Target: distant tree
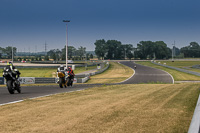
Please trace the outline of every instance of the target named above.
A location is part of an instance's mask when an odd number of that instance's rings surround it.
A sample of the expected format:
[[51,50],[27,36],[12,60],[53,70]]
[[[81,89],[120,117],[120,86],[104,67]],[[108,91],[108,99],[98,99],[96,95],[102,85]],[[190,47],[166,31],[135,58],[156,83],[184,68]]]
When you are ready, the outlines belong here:
[[49,60],[49,56],[47,55],[46,54],[44,60],[47,61]]
[[200,57],[200,47],[198,43],[196,42],[191,42],[189,46],[182,47],[180,50],[180,52],[184,54],[184,57]]
[[55,62],[56,60],[56,54],[54,52],[51,57]]
[[31,57],[31,61],[34,61],[35,58],[33,57]]
[[123,48],[121,42],[116,40],[109,40],[106,42],[107,56],[106,55],[107,59],[121,59],[122,57],[122,50]]
[[18,57],[17,60],[20,61],[22,60],[21,57]]
[[82,60],[84,55],[86,54],[86,47],[84,47],[80,46],[76,52],[77,54],[80,58],[80,60]]
[[155,55],[154,51],[155,43],[154,43],[151,41],[142,41],[138,43],[137,46],[138,53],[137,53],[140,59],[145,59],[149,58],[150,59],[154,58],[154,53]]
[[141,59],[155,59],[153,58],[160,59],[167,59],[169,58],[171,54],[170,55],[170,50],[167,46],[167,44],[166,44],[162,41],[158,41],[154,42],[150,41],[142,41],[138,44],[137,45],[137,51],[135,52],[138,58],[139,57]]
[[54,59],[55,60],[60,60],[61,56],[61,51],[58,49],[54,49],[49,51],[48,50],[47,55],[51,57],[50,58]]
[[125,58],[126,55],[126,58],[130,58],[129,59],[133,58],[133,52],[132,54],[133,49],[133,45],[131,44],[124,44],[123,46],[122,44],[123,50],[123,56],[121,56]]
[[[72,57],[75,56],[76,50],[76,48],[72,46],[68,46],[68,59],[71,59],[72,61]],[[62,55],[62,60],[65,60],[66,58],[66,46],[63,46],[65,47],[61,50],[62,52],[61,57]]]
[[93,59],[93,54],[90,54],[90,59]]
[[200,46],[199,45],[197,42],[191,42],[189,46],[191,49],[199,49]]
[[174,46],[173,45],[174,55],[175,56],[181,55],[180,54],[180,49]]
[[0,47],[0,58],[2,58],[2,54],[4,49]]
[[38,60],[41,61],[42,61],[42,59],[41,55],[39,55]]
[[[3,48],[3,52],[7,54],[7,58],[10,58],[11,60],[12,56],[12,47],[10,46],[6,47],[4,50]],[[15,47],[13,47],[13,57],[14,56],[16,55],[17,48]]]
[[90,54],[88,52],[86,55],[86,60],[90,60]]
[[169,53],[171,53],[168,48],[166,43],[165,43],[162,41],[156,41],[155,44],[154,48],[155,58],[158,59],[168,59],[169,58],[171,54]]
[[93,44],[97,47],[95,47],[95,52],[98,58],[100,58],[104,59],[105,55],[107,51],[106,46],[106,41],[103,39],[99,40],[95,40],[97,41]]

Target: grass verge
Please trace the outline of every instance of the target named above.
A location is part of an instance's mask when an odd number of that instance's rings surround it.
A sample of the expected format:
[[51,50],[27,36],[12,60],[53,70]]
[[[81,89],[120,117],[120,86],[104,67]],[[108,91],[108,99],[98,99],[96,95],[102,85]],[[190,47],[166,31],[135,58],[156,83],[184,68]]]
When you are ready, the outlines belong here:
[[[22,68],[24,69],[19,69],[19,70],[21,74],[20,76],[23,77],[56,77],[56,75],[57,69],[55,68]],[[85,68],[86,67],[77,67],[74,71],[75,75],[76,74],[86,71]],[[87,67],[88,69],[86,70],[91,70],[96,68],[98,66],[89,66],[91,67]]]
[[100,74],[95,75],[90,77],[90,79],[87,83],[93,84],[94,83],[116,83],[121,82],[125,80],[131,76],[132,76],[134,72],[133,69],[130,68],[124,65],[120,64],[116,62],[110,62],[110,67],[104,72]]
[[199,61],[173,61],[175,62],[169,61],[156,61],[158,62],[162,63],[160,64],[166,63],[166,65],[175,67],[188,70],[198,72],[200,72],[200,69],[194,68],[192,68],[192,66],[197,65],[199,65],[200,63]]
[[56,95],[35,99],[28,99],[19,103],[8,105],[0,106],[0,128],[2,133],[25,133],[38,132],[47,133],[52,132],[56,133],[61,132],[71,132],[75,133],[86,132],[114,132],[118,133],[125,132],[147,132],[151,133],[160,132],[187,132],[190,124],[199,93],[199,84],[141,84],[139,85],[120,85],[99,87],[93,88],[78,92],[64,93]]
[[167,68],[162,66],[156,65],[152,63],[149,61],[137,61],[136,63],[143,65],[152,67],[160,69],[166,71],[172,75],[175,81],[189,81],[187,80],[195,81],[200,80],[200,77],[195,75],[189,74],[182,72],[172,69]]

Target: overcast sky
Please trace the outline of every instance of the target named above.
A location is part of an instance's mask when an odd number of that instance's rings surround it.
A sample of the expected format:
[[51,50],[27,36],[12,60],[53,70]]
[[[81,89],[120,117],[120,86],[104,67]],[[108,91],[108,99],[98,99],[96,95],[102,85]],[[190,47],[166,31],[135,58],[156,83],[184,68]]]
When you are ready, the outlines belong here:
[[54,49],[60,49],[64,47],[66,38],[66,24],[61,21],[66,19],[71,21],[68,25],[68,44],[77,48],[81,46],[85,46],[87,51],[96,49],[95,48],[94,42],[99,39],[106,39],[104,40],[114,39],[122,42],[122,44],[133,44],[134,48],[141,41],[163,41],[171,48],[175,39],[176,46],[180,48],[189,45],[190,42],[195,41],[200,44],[200,0],[0,0],[0,47],[14,46],[17,47],[19,52],[29,51],[34,52],[44,51],[44,44],[47,43],[47,50]]

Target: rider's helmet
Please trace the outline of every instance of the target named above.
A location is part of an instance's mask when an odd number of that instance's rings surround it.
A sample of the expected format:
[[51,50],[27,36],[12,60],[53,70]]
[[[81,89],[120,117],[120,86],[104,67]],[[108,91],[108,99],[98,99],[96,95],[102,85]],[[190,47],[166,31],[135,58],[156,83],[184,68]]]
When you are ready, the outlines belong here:
[[60,67],[65,67],[62,65],[60,65]]
[[13,65],[11,61],[10,61],[6,64],[12,66]]

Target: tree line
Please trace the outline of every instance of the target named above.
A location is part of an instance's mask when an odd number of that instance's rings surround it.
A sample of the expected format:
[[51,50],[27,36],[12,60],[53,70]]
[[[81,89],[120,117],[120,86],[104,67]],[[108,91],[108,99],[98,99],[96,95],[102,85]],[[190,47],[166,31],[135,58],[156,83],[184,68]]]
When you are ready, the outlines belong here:
[[[56,61],[62,60],[66,60],[66,46],[64,46],[64,48],[60,50],[61,49],[55,49],[49,50],[46,54],[43,52],[44,54],[35,55],[23,56],[15,57],[17,52],[17,48],[15,47],[13,47],[13,51],[14,60],[20,60],[21,62],[22,58],[24,60],[34,60],[39,61],[44,60],[49,61],[47,60],[52,59]],[[72,46],[68,46],[68,59],[73,60],[83,60],[87,59],[88,60],[93,58],[93,54],[90,54],[86,52],[86,47],[80,46],[77,50],[76,48]],[[12,57],[12,47],[10,46],[9,46],[5,48],[1,48],[0,46],[0,59],[11,59]]]
[[[13,56],[15,56],[17,51],[17,49],[18,48],[9,46],[5,48],[0,47],[0,58],[6,58],[11,59],[12,57],[12,53],[13,51]],[[7,56],[2,55],[4,54]]]
[[[71,60],[81,60],[85,59],[89,60],[89,59],[93,58],[93,55],[88,53],[86,53],[86,47],[80,46],[77,50],[76,48],[72,46],[68,46],[68,59]],[[62,60],[66,60],[66,46],[64,46],[64,48],[60,50],[58,49],[53,49],[48,52],[47,51],[47,55],[45,60],[49,60],[47,58],[50,57],[52,59],[57,60],[55,61]]]
[[137,45],[137,47],[133,47],[133,45],[131,44],[123,44],[119,41],[115,40],[109,40],[99,39],[101,40],[96,40],[95,44],[94,42],[95,48],[95,52],[98,58],[101,59],[132,59],[130,58],[139,59],[167,59],[172,58],[172,55],[177,58],[190,57],[200,57],[200,47],[198,43],[196,42],[191,42],[189,46],[184,47],[180,49],[174,46],[172,47],[174,48],[169,48],[165,42],[161,41],[155,41],[157,42],[149,41],[140,41]]
[[[167,59],[172,58],[172,54],[175,58],[185,58],[183,57],[192,58],[199,58],[200,56],[200,45],[196,42],[192,42],[187,46],[180,48],[180,49],[174,46],[173,47],[172,49],[168,47],[166,43],[162,41],[155,41],[157,42],[149,41],[140,41],[135,48],[132,44],[122,44],[120,41],[116,40],[109,40],[99,39],[101,40],[96,40],[95,44],[94,42],[95,48],[95,52],[96,56],[100,59],[133,59],[131,58],[138,59]],[[93,54],[86,53],[86,47],[80,46],[77,50],[76,48],[72,46],[68,46],[68,59],[73,60],[86,60],[93,59]],[[61,49],[53,49],[49,51],[48,51],[46,55],[43,55],[43,59],[45,60],[49,60],[50,58],[54,60],[65,60],[66,58],[66,46],[64,46],[64,48],[60,50]],[[11,59],[12,57],[12,47],[10,46],[9,46],[5,48],[0,47],[0,59],[4,58]],[[31,60],[42,60],[42,55],[37,55],[35,58],[31,57]],[[13,47],[13,54],[15,56],[17,51],[17,47]],[[23,57],[28,59],[30,57]],[[21,61],[21,57],[17,57],[20,59]]]

